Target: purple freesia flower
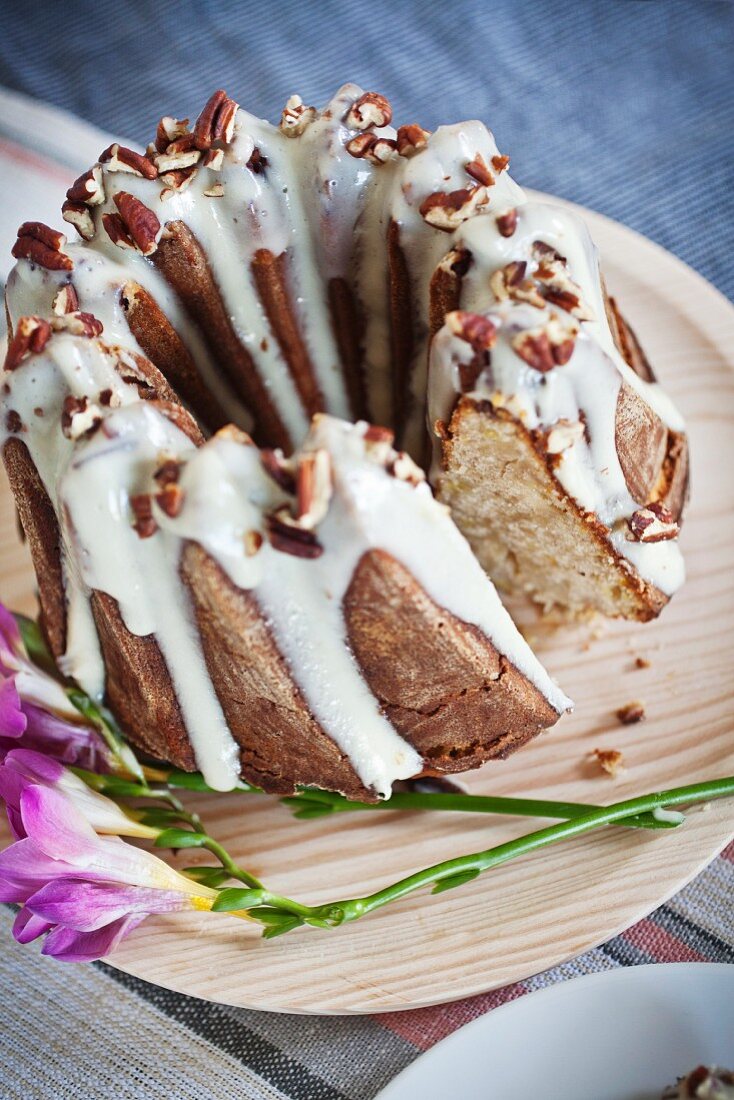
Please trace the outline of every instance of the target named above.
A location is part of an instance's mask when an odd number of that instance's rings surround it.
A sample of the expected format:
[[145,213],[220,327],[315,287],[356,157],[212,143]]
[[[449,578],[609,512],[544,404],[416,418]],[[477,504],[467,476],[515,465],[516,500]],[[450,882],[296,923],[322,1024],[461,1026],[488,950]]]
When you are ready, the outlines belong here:
[[70,702],[62,685],[30,660],[14,616],[0,603],[0,760],[17,745],[38,750],[63,762],[99,772],[110,771],[110,752],[95,728],[84,723],[83,718]]
[[[14,937],[22,944],[45,934],[44,953],[68,961],[90,961],[108,953],[149,914],[189,909],[210,909],[217,892],[184,877],[152,853],[134,847],[115,836],[98,836],[87,815],[98,811],[83,805],[65,785],[69,774],[57,776],[53,760],[39,765],[38,754],[16,751],[9,767],[5,762],[2,781],[13,804],[16,841],[0,853],[0,900],[23,905],[14,925]],[[120,817],[126,816],[112,803]]]

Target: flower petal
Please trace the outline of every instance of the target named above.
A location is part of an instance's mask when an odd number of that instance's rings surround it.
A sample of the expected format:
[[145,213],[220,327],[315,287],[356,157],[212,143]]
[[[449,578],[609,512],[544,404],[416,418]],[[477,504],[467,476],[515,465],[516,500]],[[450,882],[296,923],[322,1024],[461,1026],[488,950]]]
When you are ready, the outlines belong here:
[[13,615],[4,605],[0,604],[0,663],[4,663],[5,658],[27,657],[25,649],[17,623]]
[[0,679],[0,736],[12,738],[19,738],[25,732],[27,725],[27,717],[22,711],[20,698],[15,681],[15,677],[11,677]]
[[51,929],[52,924],[33,914],[26,908],[22,908],[16,917],[12,929],[13,935],[17,942],[23,944],[31,942]]
[[24,746],[35,749],[64,763],[77,766],[100,773],[110,772],[110,753],[101,736],[90,726],[68,721],[30,702],[23,701],[22,710],[27,719],[27,727],[23,739]]
[[24,777],[31,782],[37,782],[47,785],[53,785],[59,782],[65,774],[65,770],[61,764],[42,753],[23,747],[18,747],[6,755],[3,768]]
[[[51,880],[62,877],[67,877],[79,871],[68,864],[49,857],[29,838],[16,841],[0,852],[0,902],[21,903]],[[93,872],[85,871],[85,877],[90,878],[102,877]]]
[[145,917],[139,916],[123,918],[93,932],[87,933],[74,931],[60,926],[49,932],[41,953],[61,961],[78,962],[91,962],[110,954],[124,937],[130,933]]
[[28,909],[36,915],[52,923],[85,932],[94,931],[127,915],[172,912],[192,907],[191,898],[177,892],[70,879],[64,879],[49,883],[34,894],[26,903]]
[[93,828],[84,817],[62,793],[53,789],[32,784],[23,790],[20,799],[20,807],[26,832],[46,855],[57,860],[65,860],[71,863],[84,865],[95,856],[98,839]]

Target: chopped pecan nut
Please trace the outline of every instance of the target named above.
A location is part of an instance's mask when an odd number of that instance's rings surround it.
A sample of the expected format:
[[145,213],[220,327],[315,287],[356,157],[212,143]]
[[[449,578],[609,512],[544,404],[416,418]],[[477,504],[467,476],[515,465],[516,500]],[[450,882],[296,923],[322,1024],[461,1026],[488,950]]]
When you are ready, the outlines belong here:
[[57,332],[68,332],[74,335],[90,338],[98,337],[103,332],[103,324],[93,315],[87,312],[76,311],[53,317],[51,321],[51,328]]
[[511,208],[503,214],[496,217],[496,223],[501,236],[507,238],[513,236],[517,227],[518,215],[516,208]]
[[425,198],[418,209],[426,222],[436,228],[450,233],[490,201],[487,189],[482,186],[473,186],[449,192],[435,192]]
[[6,430],[12,434],[19,434],[23,429],[23,423],[20,415],[15,409],[11,409],[6,412],[5,422]]
[[25,222],[19,227],[17,239],[11,253],[16,259],[24,258],[41,267],[51,270],[73,270],[73,261],[62,250],[67,241],[65,235],[39,222]]
[[618,750],[613,750],[595,749],[592,754],[602,771],[614,779],[624,768],[623,754]]
[[345,121],[347,128],[357,130],[366,130],[371,128],[388,126],[392,119],[392,109],[390,103],[383,95],[373,92],[364,92],[355,102],[347,113]]
[[317,109],[312,106],[305,106],[300,96],[294,95],[288,99],[282,112],[279,127],[286,137],[296,137],[303,133],[307,127],[317,116]]
[[306,559],[314,559],[320,557],[323,553],[323,547],[319,542],[314,532],[298,524],[290,515],[287,508],[282,508],[268,516],[266,521],[271,544],[275,550]]
[[283,457],[283,451],[264,449],[260,453],[261,462],[268,475],[287,493],[294,494],[296,490],[296,482],[293,463]]
[[63,434],[70,439],[75,440],[92,433],[100,425],[102,418],[101,410],[95,405],[90,403],[86,397],[77,397],[73,395],[69,395],[65,398],[62,409],[61,424]]
[[489,364],[489,352],[496,342],[497,332],[496,325],[487,317],[474,313],[459,310],[448,313],[445,318],[445,322],[452,333],[457,337],[470,345],[473,353],[472,358],[467,362],[459,362],[458,367],[460,389],[464,393],[471,392],[475,387],[479,377]]
[[203,190],[203,194],[207,197],[223,197],[225,193],[224,183],[220,182],[215,182],[212,186]]
[[205,105],[194,126],[193,134],[196,148],[202,151],[209,150],[215,140],[227,145],[231,142],[234,134],[234,126],[238,104],[227,96],[222,89],[215,91]]
[[651,502],[645,507],[634,512],[628,521],[629,532],[627,536],[627,540],[648,543],[660,542],[678,537],[680,529],[671,512],[661,502]]
[[159,122],[156,130],[155,147],[157,152],[161,153],[165,152],[169,145],[190,134],[188,129],[189,119],[178,120],[170,116],[164,116]]
[[324,448],[299,456],[296,478],[296,512],[299,525],[311,530],[317,526],[327,514],[333,491],[330,455]]
[[185,494],[180,486],[175,482],[169,482],[164,484],[160,491],[155,496],[155,501],[167,517],[174,518],[179,515],[183,507]]
[[113,143],[101,154],[99,159],[108,172],[125,172],[148,179],[155,179],[158,173],[155,164],[147,157],[117,143]]
[[636,724],[645,718],[645,708],[643,703],[639,700],[635,700],[617,709],[615,713],[617,718],[621,724],[626,725]]
[[157,250],[157,238],[161,228],[160,223],[154,212],[138,199],[128,192],[121,191],[114,194],[114,202],[130,238],[137,249],[144,255],[150,255]]
[[366,444],[386,444],[391,447],[394,440],[394,432],[390,429],[376,425],[368,424],[364,431],[363,438]]
[[263,155],[258,147],[255,147],[247,163],[246,167],[252,171],[256,175],[265,173],[269,163],[269,159]]
[[442,271],[454,274],[458,278],[463,278],[467,273],[471,265],[473,257],[471,251],[463,247],[457,247],[449,252],[440,262],[439,267]]
[[511,345],[516,354],[535,370],[545,374],[556,366],[563,365],[569,361],[573,353],[577,331],[573,328],[564,327],[556,317],[551,317],[547,324],[542,328],[521,331],[512,338]]
[[495,179],[486,162],[481,154],[478,151],[473,160],[469,162],[465,165],[465,171],[480,184],[487,187],[494,185]]
[[159,177],[160,181],[166,185],[165,189],[161,193],[161,198],[170,196],[175,192],[180,192],[186,189],[191,183],[196,175],[198,170],[197,166],[193,166],[186,169],[175,169],[164,174]]
[[364,159],[373,164],[378,166],[396,156],[397,146],[396,140],[380,137],[371,132],[364,132],[356,135],[346,143],[347,152],[352,156],[359,159]]
[[526,278],[527,266],[526,261],[513,261],[493,273],[489,281],[490,288],[498,301],[503,301],[509,299],[526,302],[538,308],[543,309],[547,303],[532,279]]
[[152,498],[150,494],[139,494],[129,497],[130,503],[134,518],[132,526],[140,538],[147,538],[153,536],[158,529],[158,525],[153,515],[152,508]]
[[201,162],[201,166],[211,169],[213,171],[219,171],[222,166],[224,158],[224,151],[221,149],[210,149],[205,153]]
[[509,156],[497,154],[492,157],[492,165],[497,172],[500,173],[508,168],[510,161]]
[[416,123],[400,126],[397,132],[397,150],[399,155],[405,157],[409,157],[414,155],[426,147],[430,135],[430,131],[425,130]]
[[538,289],[543,298],[570,313],[579,320],[594,320],[594,313],[590,306],[583,300],[581,289],[570,277],[567,268],[567,260],[553,248],[542,241],[534,241],[533,246],[533,258],[536,265],[533,272],[533,277],[538,283]]
[[52,310],[57,316],[61,316],[78,311],[79,307],[79,303],[78,296],[75,289],[71,283],[66,283],[58,290],[53,299],[52,306]]
[[103,213],[102,218],[103,226],[113,244],[121,248],[135,250],[135,245],[127,230],[126,226],[121,216],[117,213]]
[[172,484],[178,483],[181,471],[181,464],[178,460],[172,459],[166,459],[158,468],[153,475],[154,480],[162,487]]
[[66,193],[66,198],[70,201],[76,203],[83,203],[89,206],[99,205],[105,202],[105,192],[101,164],[95,164],[92,168],[78,177]]
[[394,459],[388,463],[387,470],[394,477],[415,486],[425,481],[425,473],[413,460],[407,453],[401,451],[397,453]]
[[17,368],[28,353],[41,353],[52,334],[51,326],[48,321],[36,316],[26,316],[19,319],[15,327],[13,337],[9,342],[4,365],[4,370],[10,372]]
[[252,557],[260,550],[264,540],[262,534],[256,530],[248,530],[244,536],[245,556]]
[[73,225],[81,237],[86,240],[92,240],[95,235],[95,226],[93,217],[89,207],[84,203],[67,200],[62,204],[61,211],[62,219]]
[[196,149],[173,151],[169,148],[166,152],[156,155],[155,160],[155,164],[158,170],[159,174],[163,175],[169,172],[191,168],[198,163],[202,155],[201,151]]
[[546,434],[546,450],[548,454],[559,454],[573,446],[584,437],[585,427],[583,421],[572,421],[565,419],[559,419]]

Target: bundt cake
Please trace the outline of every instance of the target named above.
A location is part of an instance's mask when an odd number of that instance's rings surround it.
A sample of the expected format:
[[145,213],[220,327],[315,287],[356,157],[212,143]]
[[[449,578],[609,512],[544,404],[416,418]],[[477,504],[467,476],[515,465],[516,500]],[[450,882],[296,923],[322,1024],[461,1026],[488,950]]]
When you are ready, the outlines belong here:
[[[83,239],[75,244],[40,222],[20,226],[6,297],[11,337],[3,381],[0,444],[38,576],[43,627],[60,668],[111,705],[133,741],[184,768],[199,767],[214,787],[229,787],[238,773],[272,791],[313,783],[363,798],[389,794],[391,782],[425,771],[458,771],[507,753],[555,721],[569,705],[517,633],[479,563],[504,586],[576,616],[591,609],[643,619],[656,613],[683,578],[677,535],[688,473],[681,418],[657,387],[634,336],[605,293],[584,225],[564,210],[525,200],[486,126],[474,121],[427,132],[415,123],[394,129],[386,98],[347,84],[320,113],[292,96],[277,127],[254,118],[218,90],[194,123],[165,116],[145,155],[113,143],[70,188],[61,212]],[[474,549],[476,558],[423,477],[433,453],[431,480]]]

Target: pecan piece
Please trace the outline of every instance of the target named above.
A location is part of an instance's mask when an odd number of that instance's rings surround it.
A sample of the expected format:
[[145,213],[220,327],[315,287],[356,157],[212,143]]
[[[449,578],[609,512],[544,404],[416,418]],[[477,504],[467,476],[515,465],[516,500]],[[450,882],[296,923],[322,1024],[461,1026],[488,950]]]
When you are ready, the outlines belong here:
[[81,237],[86,240],[92,240],[95,235],[95,224],[89,206],[83,202],[75,202],[67,199],[62,205],[61,212],[63,220],[73,225]]
[[72,284],[68,283],[61,286],[53,298],[52,307],[53,312],[58,316],[76,312],[79,308],[79,303],[78,296]]
[[70,201],[76,203],[83,203],[90,206],[103,204],[105,200],[105,192],[103,180],[103,174],[100,164],[95,164],[92,168],[78,177],[66,193],[66,198]]
[[492,165],[497,172],[500,173],[508,168],[510,161],[509,156],[497,154],[492,157]]
[[294,95],[288,99],[282,112],[279,127],[282,133],[289,137],[296,137],[303,133],[307,127],[317,116],[317,109],[312,106],[305,106],[300,96]]
[[511,345],[516,354],[535,370],[545,373],[557,366],[563,365],[569,361],[573,353],[578,329],[564,327],[556,317],[551,317],[543,328],[521,331],[512,338]]
[[73,270],[73,260],[62,251],[67,239],[61,232],[52,229],[43,223],[37,222],[25,222],[19,227],[17,239],[11,253],[16,259],[24,258],[41,267],[51,270]]
[[327,514],[333,491],[330,455],[325,449],[319,449],[299,457],[296,478],[296,511],[299,525],[309,530],[314,529]]
[[319,542],[314,532],[299,525],[290,515],[287,508],[281,508],[268,516],[266,520],[270,542],[274,549],[300,558],[313,559],[320,557],[323,553],[323,547]]
[[507,238],[512,237],[517,227],[518,215],[516,208],[512,208],[503,214],[496,217],[496,223],[501,236]]
[[661,502],[651,502],[645,507],[634,512],[628,521],[629,532],[627,536],[627,540],[647,543],[651,543],[669,540],[677,537],[680,529],[671,512]]
[[161,228],[160,223],[154,212],[138,199],[128,192],[121,191],[114,194],[114,202],[118,210],[126,231],[135,247],[144,255],[150,255],[157,250],[157,238]]
[[201,162],[202,167],[210,168],[213,171],[219,171],[222,166],[225,152],[221,149],[210,149],[205,153]]
[[436,228],[450,233],[490,201],[487,189],[482,186],[473,186],[449,192],[435,192],[425,198],[419,208],[419,212],[427,223]]
[[498,301],[503,301],[509,299],[526,302],[540,309],[545,308],[546,302],[534,282],[526,277],[527,267],[526,261],[513,261],[493,273],[489,281],[490,288]]
[[148,538],[155,534],[158,529],[158,525],[153,515],[152,508],[152,499],[150,494],[139,494],[131,496],[129,500],[134,519],[132,526],[140,538]]
[[90,404],[86,396],[79,397],[69,394],[65,399],[62,407],[61,424],[63,434],[68,438],[74,440],[92,433],[101,423],[101,411],[95,404]]
[[293,495],[296,491],[296,481],[292,462],[284,458],[282,451],[278,450],[263,449],[260,453],[261,462],[268,475],[286,492]]
[[68,332],[74,335],[90,338],[98,337],[103,332],[103,324],[92,314],[76,310],[62,315],[58,315],[52,318],[51,323],[52,329],[57,332]]
[[415,487],[419,484],[425,481],[425,473],[406,452],[400,452],[397,453],[394,459],[388,463],[387,469],[388,473],[399,480],[405,481]]
[[233,138],[236,113],[239,105],[233,100],[229,98],[224,90],[220,89],[213,93],[205,105],[194,126],[193,134],[196,148],[202,151],[208,151],[216,140],[225,144],[229,144]]
[[481,154],[477,152],[473,160],[469,162],[465,165],[465,172],[480,184],[487,187],[494,185],[495,179],[486,162]]
[[252,558],[260,549],[264,541],[262,534],[256,530],[248,530],[244,536],[245,555]]
[[375,127],[383,127],[389,125],[392,119],[392,109],[390,103],[383,95],[373,92],[365,92],[359,97],[348,111],[345,121],[347,128],[357,130],[365,130]]
[[14,408],[7,411],[5,419],[6,430],[12,434],[19,434],[23,429],[23,423],[20,415]]
[[409,157],[414,155],[426,147],[430,135],[430,131],[424,130],[419,124],[406,124],[398,128],[397,135],[397,148],[399,156]]
[[636,724],[645,718],[645,708],[643,703],[637,699],[617,709],[615,713],[618,720],[621,724],[626,725]]
[[127,230],[126,226],[121,216],[117,213],[103,213],[102,218],[103,226],[113,244],[124,249],[135,249],[135,245]]
[[619,773],[624,770],[624,763],[623,754],[618,750],[613,750],[595,749],[592,754],[602,771],[612,778],[616,778]]
[[379,166],[395,156],[397,149],[396,140],[380,137],[371,132],[363,132],[356,135],[346,143],[347,153],[358,159],[364,159],[374,165]]
[[99,159],[108,172],[125,172],[148,179],[155,179],[158,173],[155,164],[147,157],[117,143],[113,143],[101,154]]
[[155,141],[155,147],[158,153],[164,153],[170,144],[190,134],[188,129],[189,119],[178,120],[170,116],[163,116],[159,122],[157,127]]
[[174,518],[179,515],[183,507],[185,494],[179,484],[172,481],[164,484],[160,491],[155,496],[155,501],[167,517]]
[[207,197],[223,197],[225,193],[224,183],[220,182],[215,182],[212,186],[203,190],[203,194]]
[[461,391],[466,393],[474,389],[478,378],[489,363],[489,352],[496,342],[497,328],[492,320],[479,314],[458,310],[446,314],[445,322],[453,334],[470,345],[474,355],[469,362],[460,362],[458,366]]
[[160,175],[175,171],[191,168],[198,163],[202,155],[201,151],[194,149],[175,150],[171,145],[168,150],[155,156],[155,164]]
[[559,454],[573,446],[584,437],[585,427],[582,421],[572,421],[562,418],[557,421],[547,433],[545,438],[546,450],[548,454]]
[[269,159],[263,155],[258,147],[255,147],[246,165],[255,175],[265,174],[267,168],[269,163]]
[[40,353],[46,345],[52,333],[51,325],[48,321],[36,316],[26,316],[20,318],[15,328],[13,336],[9,343],[4,364],[4,370],[10,372],[17,368],[28,353]]

